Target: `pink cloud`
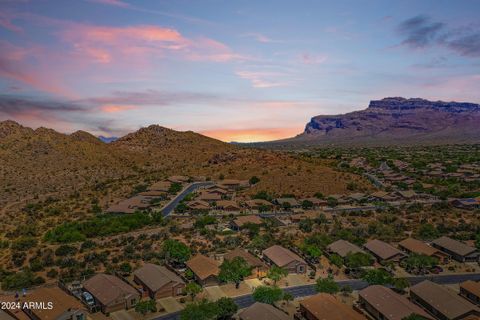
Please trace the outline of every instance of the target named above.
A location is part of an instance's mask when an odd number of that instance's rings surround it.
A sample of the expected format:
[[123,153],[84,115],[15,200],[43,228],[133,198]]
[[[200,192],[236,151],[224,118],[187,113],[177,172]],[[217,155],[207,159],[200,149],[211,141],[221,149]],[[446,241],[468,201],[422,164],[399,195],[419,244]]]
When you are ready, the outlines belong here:
[[127,3],[119,0],[88,0],[91,2],[107,5],[119,7],[124,8],[129,8],[130,6],[131,5]]
[[327,59],[328,57],[325,55],[315,55],[307,53],[304,53],[300,55],[300,61],[304,64],[311,65],[316,64],[320,64],[324,63]]
[[108,113],[114,113],[135,109],[138,107],[131,105],[117,105],[107,104],[109,105],[104,105],[100,108],[103,112]]
[[243,79],[250,81],[254,88],[264,88],[283,87],[291,85],[291,82],[284,80],[280,80],[280,78],[287,76],[283,73],[277,72],[267,72],[259,71],[261,72],[253,71],[236,71],[236,75]]

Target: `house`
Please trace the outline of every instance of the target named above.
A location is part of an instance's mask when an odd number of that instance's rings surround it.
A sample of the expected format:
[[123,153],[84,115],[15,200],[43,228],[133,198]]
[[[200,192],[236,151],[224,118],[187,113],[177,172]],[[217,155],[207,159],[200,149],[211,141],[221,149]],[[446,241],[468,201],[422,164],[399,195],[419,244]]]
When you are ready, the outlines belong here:
[[139,196],[135,196],[130,198],[129,198],[109,207],[106,211],[108,213],[133,213],[137,211],[146,209],[151,206],[150,202],[152,199],[151,197]]
[[379,262],[384,261],[399,261],[405,257],[406,255],[402,252],[396,248],[387,243],[380,240],[374,239],[376,240],[371,240],[366,243],[364,247],[367,250],[375,256]]
[[476,282],[471,280],[464,282],[460,284],[460,295],[464,297],[473,303],[479,306],[480,306],[480,282]]
[[459,241],[450,238],[445,236],[444,236],[437,239],[432,242],[432,246],[446,253],[456,260],[462,262],[470,262],[479,261],[480,251],[473,247],[471,247]]
[[432,320],[435,319],[418,306],[411,302],[405,297],[396,293],[392,290],[386,287],[379,285],[373,285],[359,291],[359,303],[364,310],[375,319],[380,320],[402,320],[412,314],[419,315],[428,320]]
[[452,320],[475,319],[474,316],[480,316],[480,309],[468,301],[462,298],[456,293],[445,287],[427,280],[415,285],[410,288],[410,296],[411,300],[422,307],[438,319]]
[[230,200],[221,200],[216,202],[216,208],[224,211],[237,212],[241,210],[240,206],[234,201]]
[[464,209],[471,210],[475,209],[480,208],[480,200],[476,198],[465,198],[463,199],[456,199],[452,201],[452,204],[454,207]]
[[201,200],[195,200],[187,202],[188,209],[189,208],[193,210],[208,210],[210,209],[210,205],[208,202]]
[[133,273],[135,283],[141,285],[144,291],[147,292],[151,299],[157,299],[167,297],[173,297],[181,295],[186,283],[177,275],[163,266],[147,263]]
[[371,194],[370,197],[372,200],[388,202],[388,201],[392,201],[396,200],[396,198],[392,196],[390,196],[388,192],[382,191],[378,191],[376,192]]
[[449,259],[449,255],[421,241],[412,238],[408,238],[399,242],[398,246],[403,250],[408,253],[412,253],[424,255],[437,258],[439,262],[443,264],[447,263]]
[[258,210],[263,207],[267,208],[271,208],[273,205],[273,204],[266,200],[262,199],[253,199],[245,202],[245,206],[249,209],[254,210]]
[[356,202],[364,200],[366,197],[367,196],[363,193],[354,193],[347,196],[347,197],[349,200],[356,201]]
[[269,262],[274,264],[279,267],[286,269],[290,273],[306,273],[307,265],[305,261],[300,257],[296,254],[289,250],[279,245],[275,245],[268,248],[263,251],[263,255]]
[[276,198],[274,202],[278,205],[282,206],[283,207],[289,207],[293,208],[301,206],[295,198]]
[[171,186],[171,182],[167,181],[159,181],[150,186],[148,189],[150,191],[168,192]]
[[187,267],[193,272],[196,281],[200,284],[204,286],[218,285],[219,282],[217,277],[218,277],[220,271],[218,262],[210,258],[200,254],[198,254],[186,262]]
[[415,200],[419,198],[419,196],[415,191],[411,190],[401,190],[396,192],[395,191],[395,195],[405,200]]
[[42,287],[28,293],[26,297],[23,298],[24,302],[35,303],[44,303],[48,302],[52,304],[52,308],[45,307],[43,308],[24,308],[23,311],[33,320],[87,320],[87,312],[81,302],[58,287]]
[[114,276],[106,274],[98,274],[87,280],[83,285],[83,289],[91,294],[94,298],[96,302],[100,307],[103,313],[108,314],[115,311],[132,308],[140,299],[140,293],[125,282]]
[[308,320],[342,320],[346,319],[353,320],[365,320],[366,318],[362,315],[361,315],[345,304],[339,301],[332,295],[324,293],[320,293],[300,301],[300,312],[303,317]]
[[239,312],[238,316],[240,320],[258,320],[262,319],[275,320],[290,320],[291,318],[286,314],[282,311],[276,308],[273,305],[257,302],[249,307]]
[[228,193],[229,192],[225,189],[217,185],[213,185],[208,187],[207,188],[206,186],[205,191],[209,193],[213,193],[218,194],[222,196],[226,196]]
[[361,248],[345,240],[340,239],[334,242],[327,246],[327,251],[331,254],[336,254],[343,258],[344,258],[350,253],[365,253]]
[[261,225],[263,224],[263,220],[258,216],[254,215],[243,215],[237,217],[231,222],[231,226],[233,230],[238,230],[242,229],[245,225],[250,224]]
[[229,261],[236,257],[242,257],[252,269],[252,276],[255,278],[261,278],[265,277],[267,272],[268,268],[264,262],[247,251],[241,248],[237,248],[224,255],[224,259]]
[[244,188],[249,186],[249,181],[247,180],[240,180],[230,179],[226,179],[219,182],[220,187],[225,188],[228,190],[234,190],[240,188]]
[[198,197],[197,196],[197,200],[209,202],[215,202],[221,200],[222,200],[222,195],[218,193],[211,193],[207,191],[202,191]]

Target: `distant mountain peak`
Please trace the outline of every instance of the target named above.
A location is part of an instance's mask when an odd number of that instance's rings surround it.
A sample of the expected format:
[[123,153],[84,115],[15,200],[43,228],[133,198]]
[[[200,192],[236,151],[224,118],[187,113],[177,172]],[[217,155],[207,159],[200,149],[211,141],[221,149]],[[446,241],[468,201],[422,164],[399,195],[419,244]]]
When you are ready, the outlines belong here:
[[480,105],[475,103],[434,101],[418,98],[389,97],[379,100],[371,100],[367,109],[338,115],[321,115],[313,117],[306,125],[304,132],[293,138],[263,144],[266,145],[277,145],[284,144],[291,146],[296,145],[381,145],[404,144],[435,144],[458,143],[480,143]]

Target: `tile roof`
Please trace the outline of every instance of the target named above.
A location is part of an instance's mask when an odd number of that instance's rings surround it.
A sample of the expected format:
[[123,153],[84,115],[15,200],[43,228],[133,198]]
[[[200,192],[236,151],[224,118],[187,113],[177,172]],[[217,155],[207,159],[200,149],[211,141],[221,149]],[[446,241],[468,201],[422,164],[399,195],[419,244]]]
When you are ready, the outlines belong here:
[[264,267],[266,266],[264,262],[258,258],[254,256],[247,251],[241,248],[237,248],[233,250],[224,255],[224,259],[226,260],[230,260],[236,257],[240,257],[244,258],[251,267]]
[[134,275],[140,280],[151,290],[155,292],[163,287],[167,284],[173,282],[174,285],[179,284],[184,284],[184,281],[177,275],[163,266],[148,263],[143,266],[134,272]]
[[358,295],[366,301],[384,316],[386,317],[386,320],[401,320],[413,313],[420,315],[428,319],[434,319],[426,313],[423,309],[411,302],[405,297],[398,294],[386,287],[379,285],[372,285],[360,291]]
[[431,256],[438,252],[438,250],[419,240],[411,238],[407,238],[399,242],[399,247],[400,246],[411,252],[424,255]]
[[397,255],[401,255],[404,256],[404,253],[385,242],[376,239],[370,241],[365,244],[365,248],[383,260],[387,260]]
[[460,288],[462,288],[475,295],[478,297],[480,297],[480,282],[476,282],[471,280],[469,280],[460,284]]
[[256,302],[251,306],[240,312],[239,313],[239,318],[242,320],[258,320],[262,319],[275,320],[288,320],[291,318],[283,312],[273,306],[269,304],[262,303]]
[[450,319],[456,319],[463,315],[476,310],[480,313],[480,310],[476,306],[464,299],[454,292],[445,287],[427,280],[426,280],[410,288],[411,293],[415,294],[429,305],[445,316]]
[[204,280],[211,276],[218,276],[220,271],[219,268],[219,264],[214,260],[210,258],[200,254],[198,254],[185,263],[200,280]]
[[268,258],[279,267],[283,267],[287,265],[292,262],[298,261],[299,262],[305,263],[305,261],[300,257],[296,254],[289,250],[283,247],[278,245],[274,245],[264,250],[263,253]]
[[327,249],[332,252],[337,254],[343,258],[347,256],[348,253],[359,253],[357,252],[365,253],[362,249],[355,245],[345,240],[340,239],[334,242],[327,246]]
[[319,320],[342,320],[346,319],[353,320],[362,320],[366,318],[355,311],[351,308],[337,300],[334,296],[324,293],[320,293],[301,301],[300,305],[307,310],[312,314]]
[[102,274],[97,274],[88,280],[84,283],[83,287],[89,292],[99,301],[106,306],[118,303],[120,301],[128,299],[135,296],[139,296],[139,293],[132,287],[120,279],[112,275]]
[[459,241],[450,238],[445,236],[443,236],[433,241],[432,243],[440,247],[444,248],[461,256],[466,256],[476,251],[477,249],[473,247],[471,247]]

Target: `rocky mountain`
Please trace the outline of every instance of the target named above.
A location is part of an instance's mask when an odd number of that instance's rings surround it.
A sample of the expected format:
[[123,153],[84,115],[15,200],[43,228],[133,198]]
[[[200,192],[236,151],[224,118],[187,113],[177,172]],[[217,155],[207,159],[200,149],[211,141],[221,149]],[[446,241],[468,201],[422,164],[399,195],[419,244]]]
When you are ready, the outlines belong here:
[[459,143],[471,143],[480,142],[480,105],[471,103],[432,101],[417,98],[409,99],[395,97],[371,101],[368,107],[364,110],[338,115],[322,115],[313,117],[306,127],[303,133],[293,138],[274,142],[279,145],[283,144],[288,145],[296,144],[303,145],[381,145],[404,144],[436,144]]

